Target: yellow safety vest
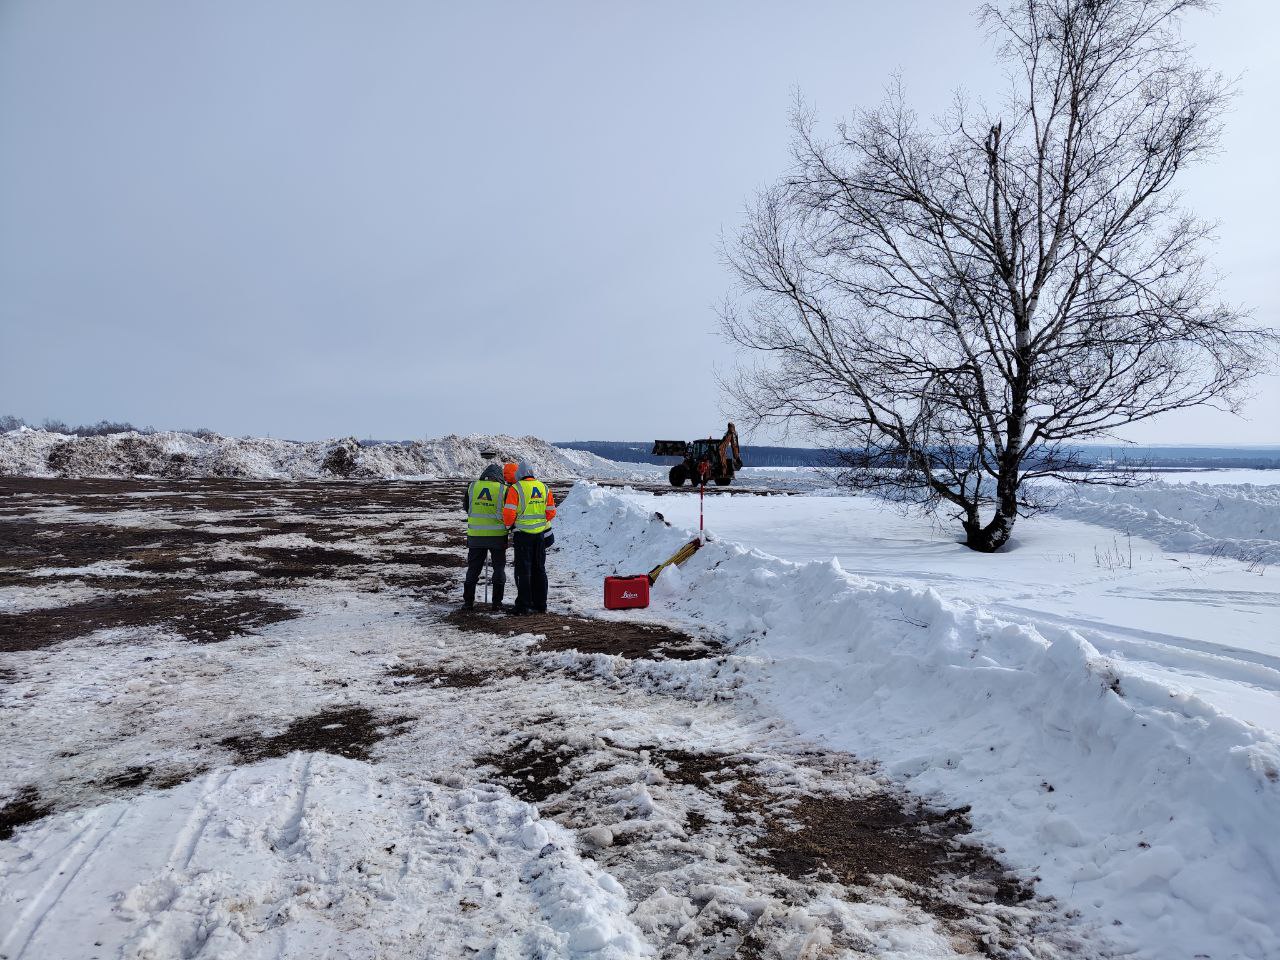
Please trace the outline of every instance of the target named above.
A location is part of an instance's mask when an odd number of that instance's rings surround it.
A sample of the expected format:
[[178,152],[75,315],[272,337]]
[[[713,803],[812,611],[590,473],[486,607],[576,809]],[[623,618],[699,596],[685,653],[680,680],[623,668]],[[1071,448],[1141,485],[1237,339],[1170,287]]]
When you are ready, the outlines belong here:
[[468,537],[498,537],[506,535],[506,530],[502,517],[502,507],[504,495],[503,484],[489,480],[476,480],[469,485],[468,500],[469,505],[467,531]]
[[547,487],[535,478],[524,478],[515,483],[519,496],[517,517],[514,527],[515,531],[533,534],[545,532],[551,525],[546,516],[547,504]]

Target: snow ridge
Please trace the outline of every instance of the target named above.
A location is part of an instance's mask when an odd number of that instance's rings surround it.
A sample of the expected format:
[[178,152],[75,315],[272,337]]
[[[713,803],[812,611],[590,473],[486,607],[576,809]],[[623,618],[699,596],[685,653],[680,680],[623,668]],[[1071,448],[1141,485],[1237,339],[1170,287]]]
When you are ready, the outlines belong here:
[[141,434],[134,432],[82,437],[22,428],[0,434],[0,475],[114,478],[123,477],[160,477],[176,479],[207,477],[285,480],[311,479],[474,478],[488,462],[481,453],[495,451],[499,460],[527,460],[542,478],[549,480],[574,479],[587,476],[631,478],[637,474],[628,467],[583,451],[558,448],[539,438],[501,435],[449,436],[400,444],[361,445],[353,438],[308,442],[263,438],[240,438],[172,432]]
[[[1196,954],[1257,957],[1280,955],[1280,918],[1266,905],[1280,901],[1280,740],[1185,693],[1176,693],[1103,656],[1077,632],[1046,623],[1010,623],[975,605],[942,599],[935,591],[885,585],[844,572],[837,562],[794,564],[734,544],[712,541],[682,567],[666,570],[653,591],[655,613],[719,632],[737,642],[737,667],[749,678],[745,687],[805,733],[884,764],[913,788],[950,804],[969,803],[979,837],[1005,850],[1012,864],[1041,878],[1040,890],[1059,898],[1109,933],[1118,948],[1152,960]],[[561,506],[559,551],[582,579],[647,570],[692,537],[612,492],[580,482]]]
[[1094,523],[1149,538],[1169,550],[1216,554],[1252,562],[1274,564],[1280,561],[1280,485],[1177,483],[1159,481],[1133,488],[1080,487],[1054,505],[1054,514]]

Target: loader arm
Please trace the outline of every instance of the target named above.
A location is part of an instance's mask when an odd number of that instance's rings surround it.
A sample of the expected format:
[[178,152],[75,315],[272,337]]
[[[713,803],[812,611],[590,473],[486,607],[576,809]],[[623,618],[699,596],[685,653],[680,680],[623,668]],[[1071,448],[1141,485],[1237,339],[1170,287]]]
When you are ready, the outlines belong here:
[[740,470],[743,466],[740,452],[738,436],[735,425],[729,422],[726,433],[720,442],[718,448],[719,455],[722,462],[728,461],[730,451],[732,454],[732,463],[735,470]]

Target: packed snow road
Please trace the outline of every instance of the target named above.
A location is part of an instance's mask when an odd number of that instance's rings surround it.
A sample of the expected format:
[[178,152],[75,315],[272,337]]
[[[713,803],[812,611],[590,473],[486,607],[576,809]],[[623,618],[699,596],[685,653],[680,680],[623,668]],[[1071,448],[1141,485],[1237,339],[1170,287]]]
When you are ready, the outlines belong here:
[[570,576],[574,529],[568,524],[551,559],[553,614],[528,620],[455,612],[464,547],[456,483],[324,483],[0,480],[0,958],[327,957],[1085,957],[1102,954],[1100,933],[1037,894],[1033,870],[1013,871],[971,837],[970,810],[922,803],[881,767],[814,742],[744,692],[742,664],[723,631],[664,625],[657,616],[597,618],[598,580]]

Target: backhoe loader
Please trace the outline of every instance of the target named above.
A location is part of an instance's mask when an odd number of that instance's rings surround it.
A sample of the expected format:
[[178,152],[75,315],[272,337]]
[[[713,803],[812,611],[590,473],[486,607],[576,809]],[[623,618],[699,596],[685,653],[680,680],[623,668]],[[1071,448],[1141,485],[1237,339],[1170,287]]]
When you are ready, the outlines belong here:
[[724,435],[721,439],[711,438],[690,441],[655,441],[651,455],[682,457],[682,462],[672,467],[669,473],[669,480],[672,486],[679,487],[688,482],[697,487],[713,481],[718,486],[730,485],[735,472],[743,468],[736,427],[730,422]]

